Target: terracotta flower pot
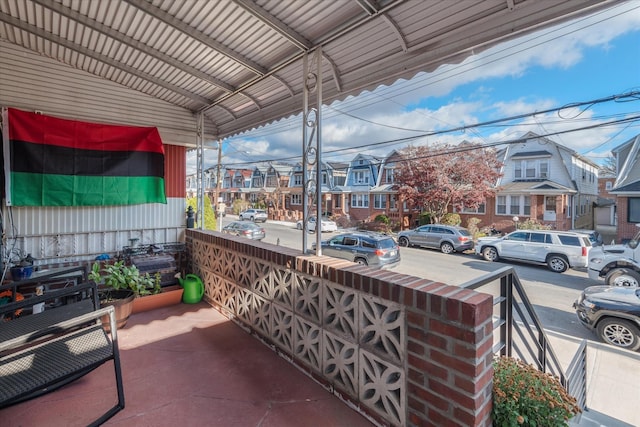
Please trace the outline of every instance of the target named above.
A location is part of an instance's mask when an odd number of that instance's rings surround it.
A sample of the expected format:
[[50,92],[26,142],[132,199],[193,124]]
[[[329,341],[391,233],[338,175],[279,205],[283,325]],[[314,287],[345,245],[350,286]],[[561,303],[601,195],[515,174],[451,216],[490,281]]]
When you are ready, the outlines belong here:
[[183,292],[183,288],[177,285],[171,286],[162,289],[160,293],[156,294],[141,296],[134,299],[132,312],[133,314],[152,310],[177,304],[181,302]]
[[[102,307],[109,306],[113,306],[115,310],[116,321],[116,325],[119,330],[126,325],[128,319],[132,313],[133,303],[135,296],[134,292],[129,290],[111,290],[101,294],[101,299],[100,303]],[[110,332],[109,316],[103,316],[101,319],[106,331]],[[108,299],[102,299],[102,295],[108,295],[109,295]]]

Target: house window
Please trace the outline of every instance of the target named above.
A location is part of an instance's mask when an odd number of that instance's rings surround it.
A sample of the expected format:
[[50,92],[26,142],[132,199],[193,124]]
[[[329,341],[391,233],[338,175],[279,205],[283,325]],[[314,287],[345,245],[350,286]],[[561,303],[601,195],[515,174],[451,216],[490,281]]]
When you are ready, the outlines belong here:
[[368,184],[369,182],[369,175],[367,170],[361,170],[359,171],[354,171],[354,175],[355,183],[358,184]]
[[606,181],[605,186],[606,191],[610,191],[612,188],[612,182],[610,181]]
[[322,183],[323,185],[327,185],[328,181],[327,175],[326,173],[322,173]]
[[514,162],[514,179],[545,179],[549,178],[549,160],[520,160]]
[[[472,208],[463,206],[461,210],[459,210],[460,213],[471,214],[485,214],[486,212],[486,205],[483,203],[476,208]],[[456,211],[458,211],[457,208]]]
[[300,194],[291,194],[291,205],[302,205],[302,195]]
[[351,197],[351,207],[358,208],[368,208],[369,206],[369,196],[368,194],[360,193],[354,193]]
[[628,223],[640,223],[640,198],[634,197],[630,197],[628,200]]
[[496,214],[501,215],[523,215],[530,216],[530,196],[524,195],[509,195],[507,196],[497,196],[496,209]]
[[546,161],[540,161],[539,166],[539,172],[540,170],[539,176],[540,178],[544,178],[544,179],[548,178],[549,175],[548,170],[549,166],[548,161],[544,160]]
[[375,194],[374,197],[374,208],[377,209],[386,209],[386,195],[382,194]]
[[303,185],[303,178],[302,174],[294,174],[293,181],[293,186],[300,187]]
[[277,187],[277,177],[275,176],[269,176],[267,179],[267,187]]
[[496,213],[499,214],[505,214],[507,213],[506,206],[506,196],[499,196],[497,197],[496,208]]
[[395,169],[393,168],[387,168],[385,171],[385,175],[386,183],[390,184],[393,183],[394,183],[394,173]]
[[397,197],[395,194],[391,194],[390,196],[389,205],[390,209],[397,209]]

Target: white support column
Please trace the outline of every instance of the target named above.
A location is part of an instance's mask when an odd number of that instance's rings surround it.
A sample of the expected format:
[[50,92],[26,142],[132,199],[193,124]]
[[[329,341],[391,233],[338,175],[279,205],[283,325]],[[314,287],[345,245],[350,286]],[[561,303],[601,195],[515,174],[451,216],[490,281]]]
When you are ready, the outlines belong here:
[[322,255],[321,243],[321,221],[322,205],[321,200],[322,178],[321,144],[320,137],[320,125],[322,98],[322,50],[320,46],[312,55],[306,54],[303,59],[303,70],[305,74],[303,92],[303,210],[304,217],[303,222],[303,237],[302,248],[304,253],[308,251],[308,236],[307,225],[315,204],[316,212],[316,255]]
[[204,134],[204,113],[200,112],[197,118],[197,165],[196,180],[197,184],[196,188],[197,198],[197,212],[196,216],[199,229],[204,229],[204,166],[203,168],[204,160],[204,140],[203,142]]

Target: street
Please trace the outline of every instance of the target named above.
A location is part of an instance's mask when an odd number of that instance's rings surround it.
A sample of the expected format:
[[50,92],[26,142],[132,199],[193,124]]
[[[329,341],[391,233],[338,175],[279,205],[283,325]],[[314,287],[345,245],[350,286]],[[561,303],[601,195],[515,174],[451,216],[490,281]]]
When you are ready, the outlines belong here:
[[[392,271],[424,278],[456,286],[477,278],[506,266],[514,267],[540,320],[545,328],[577,338],[585,338],[597,341],[597,337],[584,328],[578,321],[572,305],[585,287],[598,284],[587,277],[587,272],[571,269],[561,274],[551,272],[547,267],[521,263],[486,262],[472,253],[446,255],[436,250],[403,247],[401,250],[402,262]],[[259,224],[265,228],[266,232],[265,242],[302,250],[302,231],[296,229],[294,224],[267,221]],[[316,234],[308,234],[308,247],[316,240]],[[235,220],[234,216],[224,217],[224,225]],[[323,233],[323,241],[337,233]]]

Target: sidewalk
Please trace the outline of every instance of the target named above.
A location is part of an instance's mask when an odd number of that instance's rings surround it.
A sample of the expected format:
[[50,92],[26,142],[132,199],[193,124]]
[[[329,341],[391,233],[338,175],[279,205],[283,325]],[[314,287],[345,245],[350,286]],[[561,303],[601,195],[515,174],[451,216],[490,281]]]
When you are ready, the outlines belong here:
[[[640,426],[640,353],[623,350],[590,340],[587,346],[587,410],[571,425],[576,426],[593,427],[597,426],[618,427]],[[581,340],[563,334],[546,330],[547,335],[556,354],[565,370],[578,349]]]

